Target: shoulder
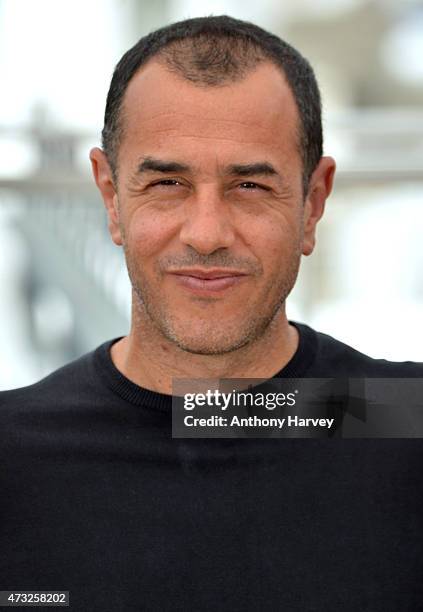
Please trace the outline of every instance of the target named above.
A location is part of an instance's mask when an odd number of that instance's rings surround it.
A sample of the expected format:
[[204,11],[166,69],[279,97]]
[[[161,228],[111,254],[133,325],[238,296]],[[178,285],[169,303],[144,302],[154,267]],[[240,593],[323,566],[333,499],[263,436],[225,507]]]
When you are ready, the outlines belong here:
[[365,354],[328,334],[317,331],[306,325],[300,324],[300,330],[309,337],[314,336],[315,354],[313,368],[317,377],[334,376],[396,378],[406,378],[423,377],[423,362],[403,361],[399,362],[386,360],[382,358],[376,359]]
[[4,423],[11,415],[15,416],[27,414],[36,415],[37,413],[45,415],[58,412],[69,406],[77,407],[92,403],[94,398],[101,396],[101,385],[96,372],[95,361],[95,355],[99,350],[103,350],[114,341],[108,341],[96,349],[59,368],[38,382],[24,387],[0,392],[0,423]]

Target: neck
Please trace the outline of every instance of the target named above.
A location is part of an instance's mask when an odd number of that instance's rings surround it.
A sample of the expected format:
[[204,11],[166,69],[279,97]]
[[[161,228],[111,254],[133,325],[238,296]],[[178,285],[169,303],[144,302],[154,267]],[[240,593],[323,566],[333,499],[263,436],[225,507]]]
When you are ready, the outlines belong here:
[[259,339],[231,352],[220,355],[205,355],[189,353],[167,339],[148,321],[141,320],[133,313],[130,333],[112,346],[111,353],[112,360],[119,371],[134,383],[144,388],[164,394],[172,394],[172,378],[210,378],[214,379],[231,378],[270,378],[278,372],[290,361],[298,347],[298,333],[295,327],[288,323],[284,305]]

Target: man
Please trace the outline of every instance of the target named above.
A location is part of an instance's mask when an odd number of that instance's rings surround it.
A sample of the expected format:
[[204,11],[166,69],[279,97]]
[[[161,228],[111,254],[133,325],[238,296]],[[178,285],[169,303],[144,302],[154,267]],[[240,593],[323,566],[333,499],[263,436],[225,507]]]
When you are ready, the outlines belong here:
[[396,611],[421,609],[421,559],[422,487],[419,472],[423,451],[420,440],[181,439],[171,438],[171,399],[173,378],[226,378],[423,377],[423,364],[377,361],[308,326],[286,320],[285,301],[295,282],[301,257],[313,251],[317,224],[332,186],[335,164],[332,158],[323,156],[319,93],[312,70],[301,55],[284,42],[256,26],[227,17],[208,17],[177,23],[146,36],[124,55],[115,69],[107,101],[102,148],[90,151],[94,176],[106,206],[112,240],[123,247],[133,290],[132,322],[129,336],[108,342],[32,386],[2,394],[2,541],[1,589],[70,591],[70,606],[77,611],[178,610]]

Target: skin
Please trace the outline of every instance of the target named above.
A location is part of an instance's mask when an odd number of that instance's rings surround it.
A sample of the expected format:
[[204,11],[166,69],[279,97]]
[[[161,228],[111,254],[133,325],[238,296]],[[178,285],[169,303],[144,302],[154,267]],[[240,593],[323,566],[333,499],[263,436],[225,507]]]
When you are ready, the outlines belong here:
[[[316,225],[323,213],[326,199],[331,191],[335,166],[333,158],[322,157],[312,176],[306,198],[302,192],[302,162],[298,147],[298,113],[293,96],[281,72],[270,63],[263,62],[241,81],[219,87],[199,87],[171,73],[157,59],[153,59],[132,77],[124,98],[124,132],[118,155],[118,182],[114,184],[111,170],[103,152],[96,147],[90,154],[94,176],[107,210],[110,234],[116,245],[123,246],[132,287],[132,316],[130,334],[112,346],[111,355],[116,367],[127,377],[140,386],[163,393],[172,393],[172,378],[270,378],[286,365],[298,347],[298,331],[287,322],[285,300],[295,283],[302,254],[309,255],[314,249]],[[186,289],[169,271],[189,267],[205,270],[226,268],[244,273],[242,281],[216,294],[199,294]],[[152,161],[178,162],[179,167],[151,169]]]

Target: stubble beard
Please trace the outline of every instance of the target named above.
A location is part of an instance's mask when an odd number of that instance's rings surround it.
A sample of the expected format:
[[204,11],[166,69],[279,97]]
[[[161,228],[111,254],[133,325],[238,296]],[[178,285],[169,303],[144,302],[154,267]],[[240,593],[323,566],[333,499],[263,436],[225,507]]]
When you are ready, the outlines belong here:
[[[124,246],[127,268],[133,291],[133,312],[134,322],[141,336],[146,332],[153,330],[180,349],[189,353],[203,355],[221,355],[233,352],[262,338],[271,328],[284,306],[285,302],[297,279],[301,257],[300,245],[291,255],[289,265],[285,270],[283,278],[272,278],[262,293],[264,304],[258,301],[253,305],[254,310],[241,317],[239,312],[229,321],[221,322],[205,316],[196,320],[196,333],[192,333],[193,327],[192,320],[187,320],[181,324],[180,318],[174,316],[168,304],[160,303],[159,298],[154,296],[147,283],[143,278],[129,250]],[[275,296],[269,303],[264,302],[270,292]],[[259,312],[265,305],[265,312]],[[277,290],[274,289],[277,282]]]

